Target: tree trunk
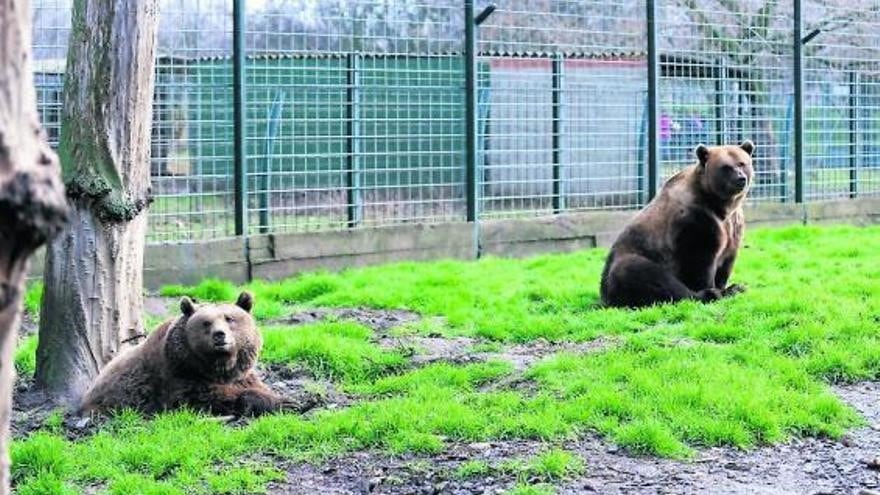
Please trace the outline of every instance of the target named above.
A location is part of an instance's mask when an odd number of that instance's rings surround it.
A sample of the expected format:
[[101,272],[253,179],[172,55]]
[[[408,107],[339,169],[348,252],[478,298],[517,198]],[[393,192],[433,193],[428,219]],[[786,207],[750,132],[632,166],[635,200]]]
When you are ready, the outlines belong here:
[[14,375],[14,354],[28,260],[35,249],[44,243],[62,227],[67,209],[56,156],[47,143],[38,120],[36,98],[30,64],[31,54],[30,4],[28,0],[0,0],[0,495],[9,491],[9,466],[7,444]]
[[149,202],[150,140],[154,78],[154,59],[157,17],[156,0],[75,0],[64,90],[64,101],[59,149],[67,192],[73,209],[71,223],[50,245],[47,254],[44,297],[41,310],[35,382],[59,401],[76,402],[102,367],[123,347],[143,334],[142,305],[142,278],[146,220],[145,209]]

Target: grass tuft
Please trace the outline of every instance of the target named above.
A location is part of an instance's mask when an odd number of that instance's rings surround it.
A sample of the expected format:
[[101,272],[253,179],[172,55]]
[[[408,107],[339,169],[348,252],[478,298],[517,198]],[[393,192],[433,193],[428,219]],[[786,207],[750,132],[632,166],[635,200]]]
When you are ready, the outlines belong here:
[[560,449],[554,448],[541,453],[534,457],[528,462],[526,470],[532,477],[546,481],[557,481],[566,479],[577,476],[583,473],[584,469],[584,465],[583,460],[571,453]]
[[508,495],[553,495],[555,492],[554,488],[550,485],[542,483],[543,484],[532,484],[521,482],[517,484],[510,490],[505,493]]
[[40,308],[44,287],[43,282],[39,281],[28,284],[24,298],[24,310],[33,318],[39,318]]
[[395,351],[383,349],[369,340],[372,335],[372,330],[358,324],[347,322],[325,322],[309,325],[290,327],[266,327],[262,331],[265,344],[262,359],[266,362],[290,365],[299,364],[311,370],[316,376],[342,382],[359,382],[375,378],[387,374],[404,366],[405,360],[401,354]]
[[239,293],[235,285],[227,281],[211,278],[203,280],[198,286],[188,287],[180,285],[169,285],[163,286],[160,290],[160,295],[167,297],[177,297],[188,296],[202,302],[230,302],[235,300]]
[[488,475],[492,471],[492,467],[487,462],[480,460],[471,460],[464,462],[457,467],[454,473],[454,477],[461,480],[480,477]]
[[28,335],[19,341],[15,351],[14,362],[17,373],[21,376],[30,377],[34,375],[36,368],[36,350],[38,342],[37,335]]

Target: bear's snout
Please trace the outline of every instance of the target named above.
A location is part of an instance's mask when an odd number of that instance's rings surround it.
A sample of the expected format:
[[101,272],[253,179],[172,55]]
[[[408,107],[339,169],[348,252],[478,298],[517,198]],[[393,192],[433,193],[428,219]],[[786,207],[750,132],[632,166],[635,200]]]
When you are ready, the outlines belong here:
[[216,345],[226,345],[226,339],[227,335],[225,331],[221,329],[217,330],[214,330],[212,334],[213,343]]
[[210,333],[210,342],[215,351],[227,351],[233,348],[235,339],[231,331],[226,325],[220,324],[216,324],[212,326]]

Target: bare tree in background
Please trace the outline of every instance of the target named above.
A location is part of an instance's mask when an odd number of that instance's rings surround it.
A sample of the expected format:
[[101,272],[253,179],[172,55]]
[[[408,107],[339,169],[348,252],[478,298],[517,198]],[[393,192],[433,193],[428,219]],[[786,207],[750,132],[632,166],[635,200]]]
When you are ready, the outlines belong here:
[[150,135],[153,98],[157,0],[75,0],[65,81],[61,136],[59,147],[67,193],[73,207],[69,226],[49,246],[44,276],[45,288],[41,312],[35,383],[60,400],[77,400],[101,368],[124,346],[143,334],[142,307],[142,281],[147,207],[150,194]]
[[38,120],[31,65],[31,37],[30,6],[28,0],[0,0],[0,495],[9,491],[8,435],[14,377],[13,358],[20,318],[22,297],[29,258],[36,248],[43,244],[62,227],[67,210],[56,154],[50,149]]
[[[790,3],[774,0],[675,0],[675,13],[685,17],[688,28],[693,30],[694,46],[688,49],[705,52],[724,60],[728,66],[739,70],[745,77],[739,82],[752,110],[751,120],[756,128],[754,138],[759,144],[758,150],[763,167],[758,176],[758,184],[780,184],[785,181],[778,154],[772,151],[776,149],[778,129],[773,124],[783,119],[771,113],[772,82],[784,78],[772,75],[773,70],[790,74],[792,47]],[[880,12],[880,5],[862,0],[825,0],[818,10],[805,12],[804,35],[814,29],[820,29],[823,37],[832,37],[839,42],[828,45],[818,44],[806,45],[804,57],[816,56],[831,46],[842,48],[859,45],[859,34],[849,29],[857,19]],[[683,25],[667,19],[663,22],[670,25]]]

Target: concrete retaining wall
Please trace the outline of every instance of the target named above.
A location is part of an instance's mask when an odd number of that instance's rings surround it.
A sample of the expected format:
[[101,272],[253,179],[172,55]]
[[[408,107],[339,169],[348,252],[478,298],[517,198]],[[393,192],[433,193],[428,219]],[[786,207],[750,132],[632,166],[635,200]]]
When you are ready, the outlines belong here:
[[[301,272],[321,269],[332,270],[403,260],[470,259],[474,257],[475,225],[466,223],[412,225],[334,232],[258,236],[223,240],[148,246],[145,255],[145,284],[150,290],[169,283],[193,284],[206,277],[217,277],[241,283],[251,279],[278,280]],[[482,221],[478,227],[482,255],[518,257],[550,252],[563,252],[610,245],[634,211],[574,213],[550,217],[523,219]],[[748,226],[777,226],[798,223],[850,223],[865,225],[880,223],[880,197],[805,204],[755,204],[746,209]],[[31,271],[32,278],[40,277],[43,254],[41,250],[34,258]]]

